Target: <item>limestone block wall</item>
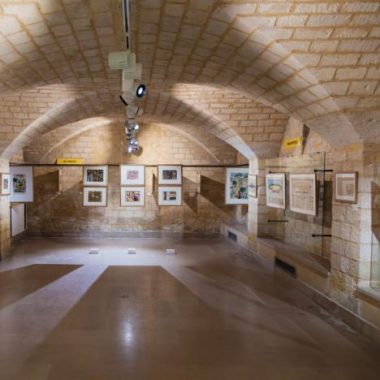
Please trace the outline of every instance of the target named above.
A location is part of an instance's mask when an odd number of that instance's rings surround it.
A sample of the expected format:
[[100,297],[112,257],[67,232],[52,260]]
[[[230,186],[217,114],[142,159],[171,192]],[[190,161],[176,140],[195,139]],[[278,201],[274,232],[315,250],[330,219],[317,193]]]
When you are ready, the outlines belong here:
[[[218,167],[219,163],[235,164],[237,157],[236,150],[221,142],[212,146],[210,141],[200,142],[170,129],[156,125],[144,125],[138,136],[143,150],[141,155],[133,156],[124,153],[124,132],[121,125],[111,124],[85,131],[57,144],[53,135],[44,137],[28,147],[24,151],[27,162],[54,163],[57,157],[71,157],[82,158],[86,164],[104,164],[115,165],[109,167],[108,202],[107,207],[83,207],[83,167],[35,167],[35,201],[28,205],[28,233],[35,235],[90,235],[103,234],[119,236],[128,233],[155,233],[159,232],[192,233],[219,233],[221,222],[232,220],[245,221],[245,213],[237,206],[225,206],[224,197],[225,167]],[[120,172],[119,165],[123,164],[146,164],[145,207],[120,207]],[[158,206],[157,164],[173,164],[192,165],[183,169],[183,206]]]
[[[6,256],[10,248],[10,241],[11,243],[10,234],[10,209],[9,196],[0,196],[0,259]],[[9,164],[7,160],[0,159],[0,173],[9,173]]]

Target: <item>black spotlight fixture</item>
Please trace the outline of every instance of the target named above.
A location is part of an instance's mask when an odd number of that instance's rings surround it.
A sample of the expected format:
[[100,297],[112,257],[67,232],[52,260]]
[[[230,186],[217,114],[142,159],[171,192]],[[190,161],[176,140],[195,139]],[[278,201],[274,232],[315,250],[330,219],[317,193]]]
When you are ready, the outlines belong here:
[[136,97],[138,98],[142,98],[146,95],[147,89],[147,88],[145,84],[139,84],[136,88]]

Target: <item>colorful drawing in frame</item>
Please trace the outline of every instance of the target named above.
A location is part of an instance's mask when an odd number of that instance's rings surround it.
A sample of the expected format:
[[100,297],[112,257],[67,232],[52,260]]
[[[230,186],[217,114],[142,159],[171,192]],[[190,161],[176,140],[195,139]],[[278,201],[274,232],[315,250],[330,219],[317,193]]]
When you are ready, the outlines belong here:
[[171,205],[176,206],[180,206],[182,203],[182,187],[178,186],[174,186],[170,187],[159,187],[158,192],[158,204],[162,206],[167,206]]
[[266,177],[266,194],[267,206],[270,207],[284,209],[286,208],[285,192],[286,182],[284,173],[277,173],[275,174],[268,174]]
[[121,190],[121,206],[125,207],[129,207],[144,206],[145,196],[145,192],[144,187],[122,187]]
[[121,165],[120,168],[120,182],[121,186],[129,186],[144,185],[145,183],[145,167],[142,165]]
[[181,166],[160,165],[158,168],[158,181],[159,185],[181,185],[182,183],[182,166]]
[[0,174],[1,180],[0,196],[1,195],[9,195],[10,193],[11,187],[10,178],[10,174],[6,173],[2,173],[4,174]]
[[29,166],[10,166],[10,182],[9,180],[10,187],[10,201],[14,203],[22,203],[33,202],[34,197],[33,180],[33,167]]
[[334,195],[335,201],[340,202],[356,204],[358,196],[358,172],[339,172],[334,174]]
[[243,204],[248,204],[248,168],[227,168],[226,171],[225,199],[226,204],[234,205]]
[[85,166],[84,168],[83,181],[83,185],[86,186],[106,186],[108,182],[108,167],[106,166]]
[[311,174],[290,174],[289,180],[290,186],[290,209],[291,211],[307,215],[316,216],[317,212],[316,184],[316,177],[315,173]]
[[85,187],[83,191],[83,195],[84,199],[83,204],[85,206],[89,206],[106,207],[107,205],[107,188],[105,187]]

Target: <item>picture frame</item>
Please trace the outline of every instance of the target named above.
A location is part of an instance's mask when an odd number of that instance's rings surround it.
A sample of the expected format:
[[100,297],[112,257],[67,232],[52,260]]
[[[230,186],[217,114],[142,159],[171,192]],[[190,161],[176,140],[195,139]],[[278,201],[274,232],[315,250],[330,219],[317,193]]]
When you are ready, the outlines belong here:
[[109,166],[106,165],[102,166],[84,166],[83,171],[83,185],[86,186],[107,186],[108,182],[108,167]]
[[141,187],[121,187],[121,206],[124,207],[139,207],[144,206],[145,202],[145,189],[142,185]]
[[338,172],[334,174],[334,200],[337,202],[356,204],[358,200],[358,172]]
[[228,205],[243,205],[248,204],[248,192],[249,168],[235,168],[226,168],[225,194],[225,203]]
[[158,204],[161,206],[181,206],[182,204],[182,187],[180,186],[168,186],[166,187],[159,187],[158,190]]
[[33,166],[10,166],[10,202],[15,203],[28,203],[34,201],[34,200]]
[[94,186],[96,187],[84,187],[83,192],[83,206],[87,207],[91,206],[100,207],[106,207],[107,205],[107,187],[98,187]]
[[158,168],[158,184],[161,185],[181,185],[182,183],[182,166],[180,165],[159,165]]
[[258,189],[257,186],[257,175],[249,175],[248,184],[249,182],[248,188],[249,186],[249,197],[253,198],[257,198]]
[[272,174],[266,174],[266,203],[268,207],[283,209],[285,210],[286,206],[286,178],[285,173],[278,173]]
[[317,204],[316,181],[316,173],[309,174],[290,174],[289,180],[290,188],[290,210],[298,213],[307,215],[316,216],[317,214]]
[[121,165],[120,168],[120,182],[121,186],[132,186],[145,185],[145,166],[143,165]]
[[0,194],[1,196],[5,196],[10,195],[11,189],[11,175],[8,173],[1,173],[0,176]]

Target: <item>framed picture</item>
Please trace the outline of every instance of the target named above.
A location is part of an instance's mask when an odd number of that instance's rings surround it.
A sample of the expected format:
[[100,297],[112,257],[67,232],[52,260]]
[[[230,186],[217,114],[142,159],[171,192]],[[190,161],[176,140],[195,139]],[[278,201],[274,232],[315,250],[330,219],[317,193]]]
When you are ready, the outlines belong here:
[[266,192],[267,206],[275,208],[286,209],[285,190],[286,184],[285,177],[285,173],[278,173],[276,174],[268,174],[266,177]]
[[182,183],[182,166],[178,166],[160,165],[158,168],[158,184],[161,185],[181,185]]
[[121,206],[126,206],[130,207],[139,206],[144,206],[145,196],[145,191],[144,187],[122,187],[121,190]]
[[145,183],[145,167],[142,165],[121,165],[120,168],[120,182],[122,186],[125,185],[129,186],[144,185]]
[[296,212],[303,214],[309,215],[316,216],[317,212],[316,184],[316,174],[290,174],[290,210]]
[[180,206],[182,203],[182,189],[179,185],[175,187],[159,187],[158,190],[158,204],[161,205],[167,205]]
[[248,168],[227,168],[226,171],[225,199],[225,203],[231,205],[244,204],[248,204]]
[[107,206],[107,188],[105,187],[101,188],[99,187],[84,187],[83,194],[84,198],[83,205],[86,206],[98,206],[103,207]]
[[335,173],[334,178],[334,195],[335,201],[340,202],[353,203],[357,203],[358,193],[358,172],[341,172],[339,173]]
[[33,202],[34,195],[33,188],[33,167],[29,166],[10,166],[10,174],[11,178],[10,183],[11,188],[10,197],[10,201],[16,203],[20,203]]
[[1,185],[0,190],[0,195],[8,195],[10,194],[11,186],[11,181],[10,174],[9,174],[4,173],[0,174]]
[[253,198],[257,198],[257,175],[249,175],[248,184],[249,182],[248,188],[249,186],[249,197]]
[[85,166],[84,168],[83,181],[83,185],[86,186],[106,186],[108,182],[108,167],[106,166]]

